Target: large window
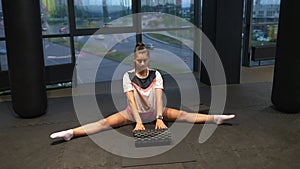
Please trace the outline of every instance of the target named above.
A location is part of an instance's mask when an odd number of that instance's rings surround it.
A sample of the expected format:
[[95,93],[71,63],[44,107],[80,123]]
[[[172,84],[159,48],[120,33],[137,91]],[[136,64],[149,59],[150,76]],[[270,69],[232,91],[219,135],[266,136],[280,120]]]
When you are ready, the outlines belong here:
[[62,64],[72,63],[70,46],[70,42],[69,37],[58,37],[54,38],[44,38],[43,40],[44,50],[44,54],[45,66],[57,65]]
[[132,14],[132,7],[131,0],[74,0],[75,9],[76,23],[76,28],[78,29],[89,28],[99,28],[107,26],[111,27],[128,26],[132,26],[132,20],[133,19],[129,18],[125,20],[120,23],[116,20],[124,16],[126,16]]
[[[176,16],[184,19],[190,22],[194,23],[194,1],[192,0],[186,1],[188,0],[175,0],[157,1],[143,0],[142,3],[141,12],[153,12],[156,14],[151,14],[151,13],[144,15],[142,19],[142,24],[144,29],[148,29],[167,28],[171,28],[186,27],[186,22],[178,20],[171,16]],[[168,15],[163,15],[165,14],[170,14]]]
[[41,28],[42,26],[43,35],[58,34],[64,34],[69,33],[69,28],[68,9],[67,0],[41,0],[41,19],[42,23]]
[[90,83],[94,81],[97,82],[114,80],[118,80],[122,79],[124,72],[129,70],[133,68],[133,64],[132,57],[133,49],[135,45],[136,38],[134,33],[123,33],[121,34],[114,34],[85,36],[79,36],[75,37],[76,50],[78,50],[77,57],[77,77],[78,83]]
[[243,40],[243,53],[242,58],[243,58],[242,62],[243,66],[249,66],[270,65],[274,64],[275,55],[277,38],[278,27],[280,8],[280,0],[245,0],[245,9],[244,17],[243,32],[244,32],[242,36]]
[[[194,40],[193,31],[195,20],[194,13],[194,0],[181,0],[153,1],[147,0],[145,1],[141,1],[141,12],[146,13],[141,16],[141,27],[144,32],[142,40],[152,49],[152,55],[160,55],[160,57],[153,57],[156,58],[161,58],[160,61],[162,65],[164,64],[171,72],[169,73],[176,73],[189,71],[193,71],[193,63],[194,57],[192,49]],[[175,59],[179,59],[185,64],[175,63],[173,62],[177,60]],[[162,54],[163,51],[166,51],[166,53]]]
[[193,29],[185,29],[181,30],[172,30],[160,31],[148,32],[143,34],[143,40],[146,45],[150,50],[151,57],[153,61],[157,63],[158,68],[162,67],[168,71],[168,73],[182,73],[186,72],[193,71],[193,57],[194,59],[193,50],[193,43],[194,43],[192,34],[194,33]]
[[71,41],[72,38],[70,28],[70,19],[69,15],[70,13],[69,8],[70,0],[40,0],[41,27],[43,36],[43,48],[44,54],[45,72],[47,87],[52,88],[66,86],[70,86],[70,83],[62,83],[65,82],[70,82],[72,78],[73,68],[75,61],[75,56],[72,54],[73,44]]
[[8,69],[7,56],[6,52],[6,48],[5,41],[0,41],[0,71],[7,71]]
[[7,62],[6,47],[4,37],[5,37],[4,30],[4,21],[3,19],[2,4],[0,0],[0,71],[7,71],[8,69]]
[[280,0],[254,0],[253,7],[252,25],[251,42],[251,46],[270,45],[274,45],[276,42],[277,38],[278,24],[279,16],[280,4]]
[[[75,0],[74,6],[76,30],[79,36],[75,38],[75,48],[80,52],[78,61],[87,62],[88,59],[96,61],[100,58],[102,58],[96,77],[96,81],[106,81],[115,78],[121,79],[123,76],[114,76],[114,70],[118,71],[119,69],[123,70],[133,68],[131,55],[135,44],[138,39],[142,40],[149,49],[152,60],[150,66],[158,69],[162,68],[167,69],[168,73],[181,73],[189,71],[193,71],[193,52],[189,47],[193,48],[193,23],[189,22],[194,20],[194,5],[193,0],[184,1],[180,0],[162,1],[139,1],[142,3],[130,4],[137,1],[126,0],[110,1],[106,0],[100,1]],[[80,77],[78,81],[90,81],[88,74]],[[90,34],[95,33],[93,36],[80,36],[88,33]],[[139,11],[146,14],[141,15],[135,14]],[[142,34],[137,33],[140,27],[142,31]],[[84,72],[88,72],[88,66]],[[114,46],[110,45],[115,42]],[[90,30],[96,30],[93,32]]]
[[42,32],[44,36],[43,38],[44,56],[45,66],[49,66],[65,64],[72,63],[72,58],[70,46],[71,46],[70,41],[69,30],[68,5],[67,0],[41,0],[40,7],[41,5],[41,22]]
[[4,23],[2,9],[1,8],[1,4],[0,7],[0,37],[4,37],[5,36],[4,33]]
[[[189,71],[193,71],[194,53],[192,50],[194,41],[193,30],[195,22],[195,7],[194,0],[165,0],[161,1],[145,0],[40,0],[40,13],[43,42],[45,69],[47,84],[64,83],[72,80],[73,67],[77,65],[78,61],[87,62],[92,62],[96,59],[101,58],[102,60],[97,71],[96,82],[103,81],[108,81],[112,79],[121,79],[124,71],[133,68],[132,60],[133,48],[137,41],[143,41],[149,49],[152,59],[150,66],[158,69],[162,68],[166,69],[167,73],[181,73]],[[0,71],[8,70],[5,42],[3,17],[0,3]],[[86,67],[86,76],[81,76],[78,82],[92,82],[89,67]],[[145,15],[139,15],[138,20],[133,15],[140,12]],[[203,1],[196,1],[197,4]]]

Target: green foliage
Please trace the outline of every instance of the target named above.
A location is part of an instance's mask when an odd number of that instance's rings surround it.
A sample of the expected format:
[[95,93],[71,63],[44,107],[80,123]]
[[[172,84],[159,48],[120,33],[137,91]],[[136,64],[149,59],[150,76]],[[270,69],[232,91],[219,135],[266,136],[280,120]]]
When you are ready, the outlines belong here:
[[67,6],[61,2],[60,1],[60,4],[58,0],[42,0],[43,5],[47,8],[46,9],[48,17],[55,18],[62,18],[68,15],[67,12],[68,12],[67,10]]
[[168,33],[175,36],[179,38],[190,39],[188,40],[193,40],[195,35],[194,36],[194,31],[192,31],[189,29],[185,30],[181,30],[173,31],[167,31]]
[[168,43],[178,45],[182,45],[182,42],[176,39],[162,34],[154,33],[149,33],[147,34],[155,38]]
[[70,46],[69,38],[63,37],[62,38],[58,37],[59,38],[51,38],[47,39],[47,41],[58,44],[66,46]]

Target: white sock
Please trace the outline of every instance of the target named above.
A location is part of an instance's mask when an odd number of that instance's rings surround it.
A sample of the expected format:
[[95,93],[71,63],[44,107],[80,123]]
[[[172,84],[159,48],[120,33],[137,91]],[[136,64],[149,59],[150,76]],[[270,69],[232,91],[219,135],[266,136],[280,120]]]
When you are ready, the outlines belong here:
[[222,124],[224,120],[228,120],[233,118],[236,116],[232,114],[233,115],[214,115],[214,122],[219,125],[220,124]]
[[57,138],[62,138],[67,141],[69,141],[73,136],[73,130],[71,129],[63,131],[52,133],[50,136],[50,138],[54,139]]

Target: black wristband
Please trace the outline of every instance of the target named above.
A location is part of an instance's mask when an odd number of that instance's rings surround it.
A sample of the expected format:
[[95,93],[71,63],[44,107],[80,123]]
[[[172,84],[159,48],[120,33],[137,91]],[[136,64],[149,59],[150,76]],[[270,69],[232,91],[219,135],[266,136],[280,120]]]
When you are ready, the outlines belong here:
[[163,116],[162,115],[158,115],[157,114],[156,119],[160,119],[163,120]]

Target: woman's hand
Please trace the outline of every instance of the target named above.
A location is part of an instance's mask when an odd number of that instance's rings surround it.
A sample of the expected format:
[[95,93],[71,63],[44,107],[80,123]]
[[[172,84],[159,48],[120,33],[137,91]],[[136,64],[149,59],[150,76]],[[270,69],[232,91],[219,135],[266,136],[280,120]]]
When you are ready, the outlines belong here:
[[156,123],[155,129],[165,129],[168,127],[164,124],[163,120],[159,119],[158,120],[157,118]]
[[145,128],[143,124],[144,123],[136,123],[136,125],[134,129],[133,130],[133,131],[140,130],[145,130]]

